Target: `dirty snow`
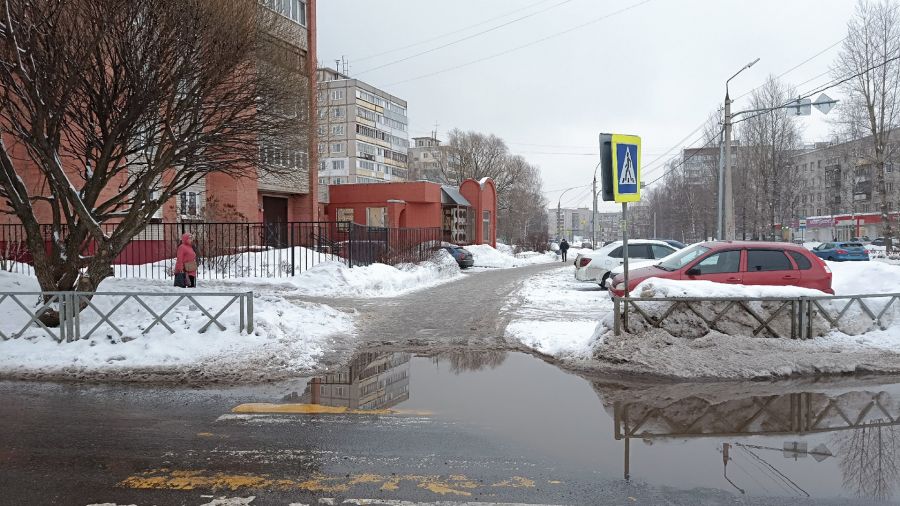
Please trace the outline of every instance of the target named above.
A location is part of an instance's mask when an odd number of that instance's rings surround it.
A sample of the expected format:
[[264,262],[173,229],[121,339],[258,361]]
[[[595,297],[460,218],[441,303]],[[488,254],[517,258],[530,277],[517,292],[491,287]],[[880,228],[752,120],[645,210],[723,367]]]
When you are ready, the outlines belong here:
[[527,279],[515,297],[511,300],[506,309],[511,313],[511,320],[506,329],[506,336],[542,354],[560,357],[575,357],[588,358],[598,317],[612,311],[612,303],[606,291],[600,291],[596,283],[583,283],[574,279],[574,268],[570,265],[543,272]]
[[[750,337],[753,326],[737,312],[720,322],[729,334],[704,328],[699,319],[683,318],[675,322],[674,333],[693,337],[674,337],[665,330],[643,326],[639,332],[614,337],[612,330],[612,303],[607,292],[597,291],[573,280],[571,268],[560,268],[538,274],[526,280],[510,308],[512,314],[507,336],[540,353],[553,356],[572,368],[619,374],[647,374],[684,379],[695,378],[739,379],[828,373],[873,372],[900,373],[900,304],[896,303],[883,314],[886,330],[871,330],[858,306],[850,307],[845,328],[850,334],[818,327],[814,329],[819,337],[804,341]],[[823,292],[793,287],[732,286],[700,281],[679,281],[651,279],[639,286],[637,292],[644,296],[775,297],[816,296]],[[876,262],[828,263],[834,272],[833,286],[837,294],[891,293],[900,291],[900,267]],[[884,308],[889,298],[868,303],[876,315]],[[833,315],[839,313],[846,301],[835,301],[829,305]],[[784,329],[790,325],[776,319],[771,325]]]

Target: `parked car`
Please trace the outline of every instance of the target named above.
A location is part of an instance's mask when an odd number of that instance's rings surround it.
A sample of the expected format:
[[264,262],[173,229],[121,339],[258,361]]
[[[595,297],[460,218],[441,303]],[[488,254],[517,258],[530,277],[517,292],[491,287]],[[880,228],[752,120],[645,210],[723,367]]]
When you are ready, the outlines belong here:
[[861,242],[826,242],[815,247],[812,251],[815,255],[823,259],[833,261],[869,261],[869,253]]
[[861,242],[859,243],[867,244],[871,242],[870,238],[867,236],[864,236],[860,237],[855,237],[851,238],[850,242]]
[[[575,259],[575,279],[582,281],[588,281],[600,283],[601,288],[605,288],[606,282],[610,275],[610,270],[624,263],[623,252],[623,246],[621,241],[615,241],[595,251],[578,254]],[[665,242],[656,240],[644,240],[638,239],[629,241],[628,252],[629,263],[633,260],[651,260],[661,259],[675,252],[676,249]]]
[[879,237],[875,239],[870,243],[873,246],[885,247],[885,238],[883,237]]
[[[832,273],[824,261],[803,247],[783,242],[755,242],[726,241],[697,243],[677,252],[659,263],[630,272],[628,285],[630,291],[646,279],[655,278],[690,280],[704,280],[721,283],[751,285],[796,286],[819,290],[832,295]],[[624,296],[624,278],[620,273],[611,280],[610,291],[615,296]]]
[[653,239],[655,240],[659,240],[664,242],[677,249],[682,249],[686,247],[686,246],[683,242],[671,239]]
[[456,261],[460,268],[468,268],[474,266],[474,259],[472,253],[460,246],[452,244],[445,244],[440,248],[450,253]]

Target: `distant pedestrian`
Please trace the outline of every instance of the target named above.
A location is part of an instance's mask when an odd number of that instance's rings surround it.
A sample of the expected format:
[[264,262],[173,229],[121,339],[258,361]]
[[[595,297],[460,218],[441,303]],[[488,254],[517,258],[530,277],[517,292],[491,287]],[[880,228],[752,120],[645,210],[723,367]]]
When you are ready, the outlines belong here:
[[569,243],[565,240],[567,239],[562,239],[561,244],[560,242],[559,249],[561,253],[562,261],[562,262],[566,262],[567,260],[567,252],[569,248]]
[[197,259],[197,254],[192,244],[192,236],[188,233],[184,233],[181,239],[181,243],[178,247],[176,255],[175,276],[175,286],[185,288],[196,288],[196,277],[198,268]]

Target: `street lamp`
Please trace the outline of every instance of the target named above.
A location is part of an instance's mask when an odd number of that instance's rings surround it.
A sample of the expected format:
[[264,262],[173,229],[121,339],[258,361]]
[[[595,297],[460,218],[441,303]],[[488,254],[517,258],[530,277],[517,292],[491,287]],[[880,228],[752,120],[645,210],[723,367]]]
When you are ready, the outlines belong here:
[[602,159],[595,167],[592,185],[592,195],[593,205],[591,223],[592,224],[591,229],[592,234],[591,237],[591,245],[593,249],[596,249],[596,229],[597,207],[597,171],[602,163]]
[[750,68],[760,60],[760,58],[756,58],[738,71],[725,82],[726,89],[724,119],[724,155],[723,172],[725,173],[720,175],[724,180],[723,188],[724,192],[723,209],[724,233],[724,240],[734,240],[735,236],[734,208],[733,197],[731,158],[731,129],[732,125],[731,102],[728,85],[730,81],[736,77],[745,70]]
[[561,200],[564,195],[569,191],[577,188],[581,188],[584,186],[577,186],[565,189],[560,195],[558,202],[557,211],[557,239],[561,239],[563,231],[563,223],[561,211]]

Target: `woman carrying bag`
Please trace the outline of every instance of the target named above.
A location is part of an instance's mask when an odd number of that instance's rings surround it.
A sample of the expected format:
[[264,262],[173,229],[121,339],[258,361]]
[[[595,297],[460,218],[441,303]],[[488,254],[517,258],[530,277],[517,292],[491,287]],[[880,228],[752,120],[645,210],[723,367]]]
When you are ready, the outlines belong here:
[[192,236],[188,233],[184,233],[181,239],[181,243],[178,247],[176,255],[175,274],[175,287],[192,288],[196,287],[196,277],[198,266],[196,253],[192,245]]

